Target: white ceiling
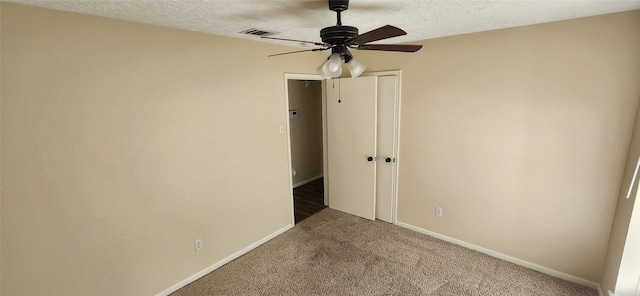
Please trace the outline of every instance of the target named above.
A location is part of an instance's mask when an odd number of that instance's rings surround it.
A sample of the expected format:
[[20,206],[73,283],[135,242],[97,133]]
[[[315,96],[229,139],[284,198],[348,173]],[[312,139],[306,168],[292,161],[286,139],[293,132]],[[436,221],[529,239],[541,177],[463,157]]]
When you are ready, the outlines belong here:
[[[232,37],[274,42],[238,33],[250,28],[278,32],[274,37],[320,41],[319,29],[336,24],[336,13],[329,10],[327,0],[100,0],[2,0],[4,1],[125,20],[129,21],[196,31]],[[542,23],[588,16],[640,9],[640,0],[351,0],[349,10],[342,13],[342,24],[358,27],[361,33],[389,24],[405,29],[408,35],[388,40],[382,43],[405,42],[475,32]],[[292,46],[301,46],[296,43],[283,43]]]

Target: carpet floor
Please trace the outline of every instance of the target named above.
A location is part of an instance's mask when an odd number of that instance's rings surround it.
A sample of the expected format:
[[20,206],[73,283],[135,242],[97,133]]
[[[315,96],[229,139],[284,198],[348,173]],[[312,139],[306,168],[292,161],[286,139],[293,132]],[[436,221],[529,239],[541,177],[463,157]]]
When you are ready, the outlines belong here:
[[175,292],[172,296],[191,295],[510,295],[564,295],[582,295],[597,296],[596,290],[566,281],[416,232],[383,222],[367,220],[327,208],[298,224],[290,230]]

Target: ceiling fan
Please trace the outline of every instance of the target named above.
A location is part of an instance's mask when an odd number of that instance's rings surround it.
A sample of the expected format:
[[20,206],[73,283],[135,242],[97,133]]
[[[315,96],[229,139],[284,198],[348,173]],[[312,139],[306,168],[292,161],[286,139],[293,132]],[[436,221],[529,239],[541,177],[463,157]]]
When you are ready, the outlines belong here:
[[368,44],[372,42],[408,34],[404,30],[390,25],[387,25],[359,35],[358,28],[350,26],[343,26],[341,19],[341,12],[348,9],[349,0],[328,0],[329,9],[337,13],[337,25],[324,28],[320,31],[320,36],[323,42],[315,42],[264,36],[261,38],[312,44],[321,47],[312,49],[289,52],[270,55],[269,57],[302,52],[332,50],[331,56],[317,69],[319,74],[326,78],[331,78],[338,77],[342,74],[341,63],[343,58],[353,77],[357,77],[367,68],[361,63],[354,59],[349,49],[362,50],[394,51],[399,52],[415,52],[421,49],[423,45],[395,44]]

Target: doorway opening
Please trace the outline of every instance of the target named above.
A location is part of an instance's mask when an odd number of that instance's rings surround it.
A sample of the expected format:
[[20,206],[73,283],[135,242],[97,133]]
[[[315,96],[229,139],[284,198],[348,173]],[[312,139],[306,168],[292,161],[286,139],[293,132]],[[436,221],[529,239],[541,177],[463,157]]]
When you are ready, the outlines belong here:
[[289,138],[291,158],[291,171],[294,213],[294,223],[298,223],[325,208],[324,196],[323,123],[323,84],[319,77],[305,77],[293,76],[286,79],[288,111],[289,115]]

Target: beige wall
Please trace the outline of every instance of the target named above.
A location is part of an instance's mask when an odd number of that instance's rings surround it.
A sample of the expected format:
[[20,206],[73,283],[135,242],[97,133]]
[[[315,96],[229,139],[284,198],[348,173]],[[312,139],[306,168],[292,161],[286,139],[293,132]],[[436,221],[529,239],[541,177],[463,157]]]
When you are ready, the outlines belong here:
[[[596,283],[600,280],[640,92],[640,11],[636,11],[546,24],[422,41],[424,48],[416,54],[404,54],[362,51],[354,54],[372,71],[403,69],[399,172],[398,215],[399,221]],[[433,216],[436,205],[445,208],[441,219]]]
[[[313,72],[321,55],[292,55],[285,58],[267,58],[267,54],[287,51],[291,48],[196,33],[2,3],[2,89],[2,165],[1,169],[2,185],[2,295],[154,295],[291,224],[292,215],[286,134],[279,134],[279,126],[287,121],[283,72]],[[194,240],[203,239],[204,250],[194,252]]]
[[299,183],[307,181],[323,174],[322,145],[323,145],[322,130],[322,85],[321,81],[308,81],[308,87],[303,80],[288,80],[289,109],[296,109],[299,113],[299,118],[290,120],[291,153],[292,161],[292,168],[296,170],[298,175],[292,177],[294,186]]

